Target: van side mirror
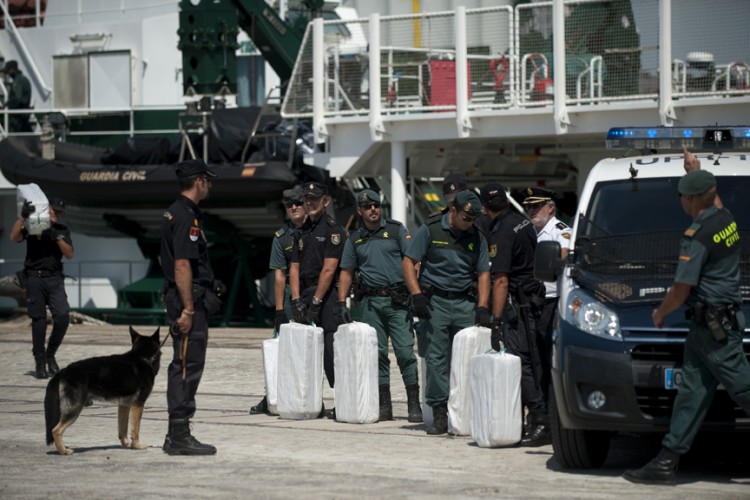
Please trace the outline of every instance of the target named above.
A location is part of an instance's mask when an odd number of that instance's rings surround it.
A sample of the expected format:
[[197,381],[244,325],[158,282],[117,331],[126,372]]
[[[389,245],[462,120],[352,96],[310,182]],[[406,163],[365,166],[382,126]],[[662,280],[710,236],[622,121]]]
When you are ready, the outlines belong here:
[[542,241],[537,244],[535,253],[534,266],[534,275],[536,279],[547,282],[555,282],[564,268],[565,262],[561,257],[561,247],[558,241]]

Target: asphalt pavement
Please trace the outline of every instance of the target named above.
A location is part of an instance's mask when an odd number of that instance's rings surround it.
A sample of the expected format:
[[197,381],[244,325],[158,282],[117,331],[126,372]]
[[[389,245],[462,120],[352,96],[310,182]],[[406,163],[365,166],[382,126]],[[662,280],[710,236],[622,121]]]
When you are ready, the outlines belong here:
[[[677,487],[651,487],[630,484],[620,477],[625,468],[641,467],[658,450],[658,439],[627,436],[616,438],[604,468],[596,470],[573,471],[562,469],[554,459],[552,447],[480,449],[468,436],[427,436],[422,425],[406,421],[406,396],[393,354],[391,382],[395,421],[370,424],[348,424],[326,419],[295,421],[265,415],[249,416],[248,411],[264,394],[261,342],[270,337],[270,329],[211,329],[205,373],[197,397],[198,410],[193,420],[193,435],[218,447],[217,455],[209,457],[170,457],[160,450],[167,429],[166,370],[172,348],[165,348],[154,391],[148,400],[141,427],[141,440],[149,448],[139,451],[120,448],[117,436],[117,407],[97,402],[85,409],[77,421],[65,434],[65,443],[76,452],[64,457],[45,444],[43,402],[46,381],[33,378],[29,318],[22,317],[0,324],[0,498],[168,498],[172,497],[259,498],[451,498],[470,497],[567,498],[750,498],[750,461],[722,461],[727,443],[690,453],[682,463]],[[128,351],[130,342],[127,326],[73,324],[56,358],[62,367],[78,359]],[[334,407],[334,393],[326,387],[323,398],[327,408]],[[135,327],[143,334],[152,334],[154,326]]]

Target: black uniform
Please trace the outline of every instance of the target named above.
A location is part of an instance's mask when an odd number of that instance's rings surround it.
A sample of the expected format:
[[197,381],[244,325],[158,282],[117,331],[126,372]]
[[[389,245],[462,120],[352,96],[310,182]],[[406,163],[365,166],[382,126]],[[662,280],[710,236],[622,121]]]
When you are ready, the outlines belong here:
[[35,357],[45,355],[46,317],[46,307],[49,306],[53,320],[53,326],[46,353],[53,356],[61,344],[69,324],[69,306],[65,290],[62,259],[63,254],[55,240],[62,239],[72,246],[72,242],[69,227],[55,222],[51,227],[38,236],[29,234],[25,227],[21,232],[26,241],[27,249],[24,267],[26,276],[27,312],[32,321],[32,350]]
[[[311,303],[325,259],[328,258],[341,259],[345,241],[348,236],[347,231],[334,219],[325,213],[317,222],[308,218],[303,225],[295,235],[294,246],[292,252],[292,263],[299,263],[299,282],[300,298],[308,308]],[[335,311],[337,307],[337,273],[325,295],[321,299],[320,325],[315,325],[322,327],[324,332],[324,368],[330,387],[334,386],[333,336],[339,325],[338,317]]]
[[521,391],[523,404],[529,409],[531,423],[543,424],[546,419],[546,407],[540,385],[540,378],[542,374],[541,358],[536,341],[536,330],[542,305],[544,300],[544,285],[533,278],[534,255],[537,241],[536,232],[531,222],[509,208],[505,208],[497,216],[490,227],[489,246],[492,273],[507,273],[509,281],[509,302],[504,309],[504,321],[507,326],[505,341],[508,351],[520,357],[522,365]]
[[[8,100],[5,105],[9,109],[29,109],[31,98],[31,84],[28,78],[19,70],[13,77],[13,82],[10,86]],[[31,132],[30,115],[26,114],[11,114],[8,119],[9,132]]]
[[165,278],[165,290],[164,299],[170,323],[178,319],[184,308],[175,281],[175,259],[189,259],[192,268],[194,311],[192,328],[189,333],[186,357],[186,372],[185,381],[182,380],[182,362],[180,354],[180,336],[173,336],[173,358],[168,368],[168,385],[167,390],[168,410],[170,419],[190,419],[195,412],[195,397],[204,369],[208,335],[207,313],[203,301],[207,289],[210,290],[215,277],[208,258],[207,242],[201,226],[201,213],[197,205],[189,199],[181,195],[164,213],[161,225],[161,263]]

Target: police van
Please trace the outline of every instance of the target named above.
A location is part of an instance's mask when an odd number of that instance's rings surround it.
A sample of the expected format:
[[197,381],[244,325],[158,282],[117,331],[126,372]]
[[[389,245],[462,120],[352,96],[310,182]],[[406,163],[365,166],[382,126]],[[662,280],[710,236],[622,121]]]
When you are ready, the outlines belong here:
[[[550,417],[555,459],[565,468],[596,468],[604,464],[612,436],[618,432],[667,432],[677,388],[680,384],[683,347],[689,327],[683,309],[668,316],[663,329],[654,328],[650,315],[665,296],[675,277],[680,237],[691,224],[691,218],[683,212],[678,197],[677,184],[684,172],[682,148],[683,144],[701,160],[701,168],[712,172],[716,177],[719,196],[738,224],[741,248],[741,287],[745,316],[750,317],[750,127],[612,128],[607,134],[607,147],[624,150],[621,157],[601,160],[591,171],[582,191],[572,233],[568,258],[561,260],[558,242],[541,242],[537,247],[535,271],[538,280],[558,281],[560,300],[553,336],[552,387],[550,394]],[[704,423],[703,431],[750,431],[750,419],[720,386]],[[750,357],[750,334],[745,330],[744,353]]]

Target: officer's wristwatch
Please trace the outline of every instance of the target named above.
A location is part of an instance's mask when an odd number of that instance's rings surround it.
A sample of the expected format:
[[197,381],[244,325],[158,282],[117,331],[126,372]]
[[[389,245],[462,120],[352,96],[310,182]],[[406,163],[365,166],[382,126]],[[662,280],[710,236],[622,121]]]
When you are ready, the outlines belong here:
[[321,305],[322,301],[318,299],[316,298],[318,297],[313,296],[311,301],[313,305]]

